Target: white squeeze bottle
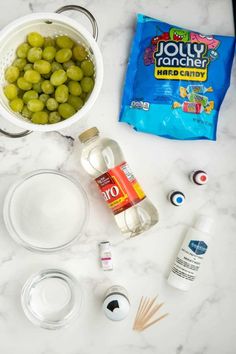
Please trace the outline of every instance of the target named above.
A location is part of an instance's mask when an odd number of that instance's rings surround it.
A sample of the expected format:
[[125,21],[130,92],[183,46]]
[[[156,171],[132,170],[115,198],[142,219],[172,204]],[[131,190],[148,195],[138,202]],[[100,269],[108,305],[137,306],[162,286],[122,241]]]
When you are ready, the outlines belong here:
[[158,222],[158,214],[156,209],[149,199],[148,199],[125,161],[123,154],[117,142],[108,138],[100,138],[98,129],[94,126],[79,135],[79,139],[83,145],[81,156],[81,163],[85,170],[96,182],[105,200],[112,211],[118,226],[123,234],[130,237],[135,236],[147,230]]
[[211,234],[213,223],[212,219],[204,215],[200,215],[195,223],[194,227],[190,228],[187,233],[184,240],[174,264],[168,278],[168,283],[172,286],[179,289],[184,291],[189,290],[197,276],[199,269],[206,252],[208,248],[208,244],[211,238]]

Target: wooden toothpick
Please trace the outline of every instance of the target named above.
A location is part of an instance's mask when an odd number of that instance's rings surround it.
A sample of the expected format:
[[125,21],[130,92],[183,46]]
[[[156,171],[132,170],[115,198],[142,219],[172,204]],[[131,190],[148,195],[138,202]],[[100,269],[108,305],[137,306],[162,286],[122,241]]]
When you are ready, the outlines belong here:
[[142,331],[147,328],[165,318],[168,314],[168,313],[165,314],[154,320],[151,320],[154,316],[164,304],[165,303],[159,303],[161,304],[156,303],[157,296],[153,298],[149,298],[145,297],[144,299],[143,295],[138,306],[137,314],[136,314],[133,326],[133,330]]

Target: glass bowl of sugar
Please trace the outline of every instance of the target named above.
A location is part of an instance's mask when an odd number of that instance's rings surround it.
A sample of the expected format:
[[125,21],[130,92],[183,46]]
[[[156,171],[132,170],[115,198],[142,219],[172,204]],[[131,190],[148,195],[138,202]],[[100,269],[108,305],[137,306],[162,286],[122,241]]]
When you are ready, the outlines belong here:
[[86,225],[88,216],[88,199],[84,190],[78,181],[63,173],[53,170],[39,170],[30,173],[24,176],[10,187],[4,200],[3,215],[6,227],[9,233],[14,240],[26,248],[32,251],[45,252],[52,252],[64,249],[69,246],[78,239],[82,234]]
[[83,292],[77,280],[70,274],[62,270],[56,269],[47,269],[31,276],[26,282],[22,289],[21,298],[21,302],[23,310],[27,318],[34,324],[46,329],[58,329],[67,326],[74,321],[79,316],[83,298]]

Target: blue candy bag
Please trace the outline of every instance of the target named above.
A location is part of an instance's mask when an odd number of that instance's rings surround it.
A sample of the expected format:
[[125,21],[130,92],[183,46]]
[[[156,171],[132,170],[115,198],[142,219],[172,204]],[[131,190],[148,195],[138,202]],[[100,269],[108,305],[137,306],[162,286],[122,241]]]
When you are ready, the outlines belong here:
[[123,94],[121,111],[119,120],[133,126],[135,130],[173,139],[187,140],[202,139],[216,140],[216,132],[219,109],[230,83],[230,76],[234,54],[235,37],[214,35],[206,36],[199,33],[177,27],[140,14],[137,17],[137,24],[136,33],[133,41]]

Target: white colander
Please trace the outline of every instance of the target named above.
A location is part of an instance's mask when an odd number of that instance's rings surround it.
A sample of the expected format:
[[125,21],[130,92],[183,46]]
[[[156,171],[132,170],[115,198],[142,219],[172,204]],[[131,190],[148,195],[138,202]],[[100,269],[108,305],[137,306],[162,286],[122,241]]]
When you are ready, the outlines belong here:
[[[101,52],[96,42],[98,32],[96,20],[88,10],[82,7],[75,5],[68,5],[57,10],[56,13],[36,13],[24,16],[12,22],[0,31],[0,116],[17,126],[27,130],[18,134],[12,134],[0,129],[0,132],[10,137],[20,137],[28,134],[32,131],[53,131],[65,128],[76,122],[90,110],[98,96],[102,84],[103,76],[103,65]],[[72,38],[75,42],[82,44],[87,50],[89,57],[93,61],[95,68],[95,84],[92,92],[89,98],[82,108],[75,114],[71,117],[58,123],[42,125],[32,123],[21,115],[12,111],[9,107],[8,101],[5,96],[3,90],[5,83],[4,73],[7,67],[11,65],[16,55],[16,49],[18,45],[25,41],[27,34],[31,32],[38,32],[44,36],[49,36],[54,37],[60,35],[67,35]],[[74,10],[84,13],[89,19],[93,28],[93,36],[80,24],[75,20],[61,14],[63,11]]]

